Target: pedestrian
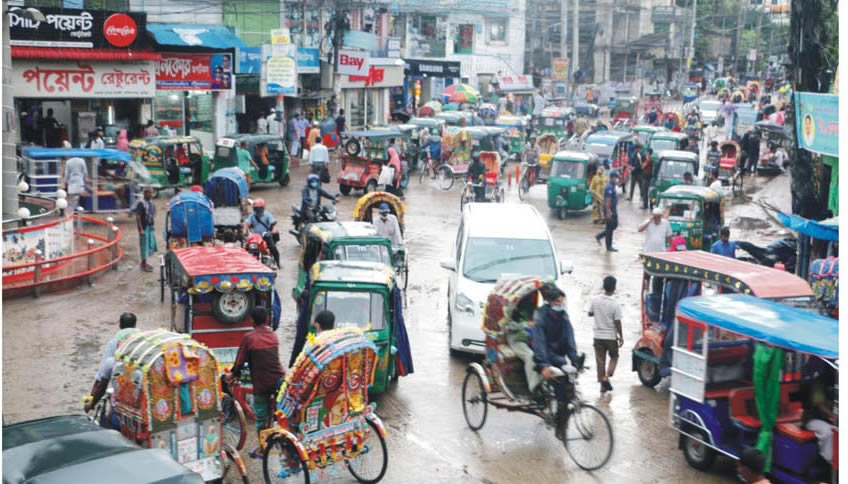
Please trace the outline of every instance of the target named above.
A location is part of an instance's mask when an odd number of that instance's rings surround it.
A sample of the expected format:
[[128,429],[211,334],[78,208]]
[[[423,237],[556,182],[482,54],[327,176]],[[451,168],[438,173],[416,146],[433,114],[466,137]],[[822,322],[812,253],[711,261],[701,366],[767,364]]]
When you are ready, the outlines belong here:
[[770,484],[770,481],[765,477],[764,472],[766,461],[765,455],[758,449],[754,447],[745,447],[742,451],[736,465],[738,480],[747,484]]
[[645,233],[645,240],[643,248],[643,253],[661,252],[666,250],[668,246],[668,242],[672,235],[670,224],[665,215],[663,209],[659,207],[655,207],[652,212],[652,216],[641,224],[637,230]]
[[610,170],[609,181],[604,189],[603,200],[604,198],[603,213],[605,225],[605,229],[595,236],[596,241],[600,246],[602,236],[605,240],[606,250],[609,252],[618,252],[612,245],[613,233],[618,226],[617,211],[617,194],[616,189],[619,179],[619,174],[617,169]]
[[141,270],[148,272],[152,272],[154,268],[145,261],[158,250],[156,240],[154,228],[155,218],[155,207],[152,201],[153,193],[153,189],[149,186],[144,188],[143,197],[137,201],[133,211],[135,214],[139,236],[140,254],[141,261],[140,266]]
[[306,147],[306,133],[309,126],[311,124],[305,115],[301,114],[297,121],[297,133],[301,150],[301,157],[303,157],[303,151]]
[[[225,379],[230,385],[237,379],[245,363],[249,366],[251,380],[253,387],[253,400],[252,405],[255,417],[255,427],[258,433],[267,428],[270,423],[271,410],[278,390],[282,383],[285,373],[280,363],[279,352],[279,342],[277,336],[268,324],[268,310],[263,306],[256,306],[251,312],[254,329],[246,334],[242,339],[231,372],[225,373]],[[248,454],[252,457],[262,457],[262,450],[261,446]]]
[[280,124],[277,117],[276,109],[272,107],[269,111],[268,115],[266,118],[268,134],[279,136],[281,136]]
[[393,168],[393,177],[394,183],[386,184],[385,191],[386,191],[400,197],[403,197],[403,192],[400,186],[400,181],[402,177],[402,168],[398,148],[396,147],[394,138],[390,138],[388,141],[388,145],[387,152],[389,156],[388,165]]
[[344,113],[344,109],[339,109],[339,113],[336,117],[335,120],[337,135],[340,140],[342,134],[346,129],[346,119]]
[[[601,394],[614,389],[608,379],[613,376],[618,360],[618,350],[623,344],[623,335],[621,322],[622,312],[620,304],[613,298],[616,288],[616,278],[612,276],[606,276],[603,280],[603,286],[604,294],[595,298],[591,301],[588,315],[594,318],[594,348],[596,360],[597,374]],[[609,353],[609,361],[608,366],[606,359]]]
[[[238,167],[243,171],[247,180],[248,184],[252,183],[251,171],[251,167],[255,166],[254,161],[249,150],[247,148],[247,142],[242,140],[236,150]],[[259,171],[257,167],[257,172]]]
[[298,134],[300,113],[295,112],[293,116],[290,119],[288,125],[287,134],[290,140],[290,153],[292,157],[300,157],[300,138]]
[[80,197],[86,190],[88,179],[87,167],[85,162],[82,158],[76,157],[65,157],[64,178],[65,188],[68,195],[68,199],[69,207],[73,210],[79,206]]
[[157,129],[153,120],[148,120],[145,131],[145,136],[148,137],[152,137],[159,136],[160,134],[158,129]]
[[309,151],[309,163],[311,167],[311,172],[319,175],[322,179],[322,183],[329,183],[329,176],[328,168],[329,160],[329,155],[327,147],[323,145],[321,138],[317,137],[314,141],[314,144]]
[[127,152],[129,152],[129,145],[128,134],[126,129],[121,129],[118,135],[116,143],[116,149]]
[[725,226],[720,229],[720,239],[712,244],[710,252],[716,254],[735,259],[736,243],[729,240],[730,235],[730,231],[729,227]]
[[590,186],[590,190],[593,200],[593,208],[592,215],[594,224],[603,223],[603,211],[604,189],[608,181],[606,174],[609,165],[607,160],[604,160],[604,163],[602,167],[596,169],[595,176],[591,179]]
[[59,134],[61,127],[60,125],[54,116],[54,111],[52,108],[48,108],[46,117],[40,119],[39,125],[41,136],[41,145],[49,147],[55,147],[59,146]]
[[635,193],[635,187],[638,185],[640,192],[640,197],[644,203],[647,199],[644,186],[642,182],[644,158],[642,154],[642,145],[637,141],[633,147],[633,151],[630,157],[631,172],[630,177],[630,192],[629,201],[632,201]]
[[653,174],[652,170],[653,170],[653,148],[647,148],[643,157],[642,164],[642,168],[640,192],[642,203],[641,209],[647,209],[649,205],[649,188]]
[[263,116],[261,112],[256,121],[257,131],[258,134],[268,134],[268,123],[267,119]]
[[310,153],[312,149],[315,145],[317,141],[321,138],[321,132],[319,123],[316,119],[312,125],[308,132],[306,142],[306,146]]

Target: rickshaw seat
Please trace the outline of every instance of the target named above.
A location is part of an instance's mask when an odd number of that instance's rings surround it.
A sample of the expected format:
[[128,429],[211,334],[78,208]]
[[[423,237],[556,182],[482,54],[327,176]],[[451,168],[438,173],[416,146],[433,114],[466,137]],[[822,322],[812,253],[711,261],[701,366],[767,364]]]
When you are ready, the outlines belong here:
[[736,160],[733,158],[721,158],[720,161],[720,165],[719,165],[721,169],[730,169],[734,168],[736,164]]
[[499,173],[497,172],[487,172],[485,177],[487,185],[496,185],[499,179]]
[[517,356],[510,346],[506,343],[498,344],[498,351],[504,361],[509,360],[516,359]]
[[796,423],[778,423],[776,426],[776,432],[784,435],[800,443],[803,443],[811,441],[815,441],[815,433],[805,429]]
[[662,295],[659,293],[647,293],[645,296],[645,308],[647,315],[650,320],[655,322],[660,320],[660,313],[661,299]]

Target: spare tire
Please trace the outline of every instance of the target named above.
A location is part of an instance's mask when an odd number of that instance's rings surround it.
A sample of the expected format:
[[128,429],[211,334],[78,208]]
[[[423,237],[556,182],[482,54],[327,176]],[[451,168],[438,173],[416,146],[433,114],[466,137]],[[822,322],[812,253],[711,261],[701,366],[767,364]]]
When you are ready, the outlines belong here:
[[354,138],[350,138],[345,144],[345,153],[351,156],[358,156],[362,150],[360,142]]
[[213,299],[212,306],[213,314],[217,320],[227,324],[237,324],[243,322],[250,314],[254,306],[254,298],[248,293],[234,291],[229,293],[216,293]]

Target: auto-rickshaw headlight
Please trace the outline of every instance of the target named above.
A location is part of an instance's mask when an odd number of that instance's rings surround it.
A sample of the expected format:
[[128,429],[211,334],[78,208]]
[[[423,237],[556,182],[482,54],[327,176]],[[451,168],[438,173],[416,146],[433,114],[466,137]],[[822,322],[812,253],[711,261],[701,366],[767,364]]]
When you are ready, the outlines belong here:
[[218,291],[226,293],[231,292],[233,289],[233,284],[231,281],[227,280],[222,280],[224,281],[219,282],[216,288],[217,288]]

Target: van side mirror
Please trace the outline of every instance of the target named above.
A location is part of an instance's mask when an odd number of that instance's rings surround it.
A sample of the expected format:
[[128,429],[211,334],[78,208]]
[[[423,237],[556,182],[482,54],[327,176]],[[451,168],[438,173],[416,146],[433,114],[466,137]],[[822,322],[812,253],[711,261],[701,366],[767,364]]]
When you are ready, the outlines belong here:
[[561,261],[560,264],[560,273],[563,274],[568,274],[572,273],[573,269],[573,264],[570,262],[565,261]]
[[454,260],[450,259],[446,260],[444,260],[440,261],[440,266],[444,269],[451,271],[455,271],[456,269],[456,264]]

